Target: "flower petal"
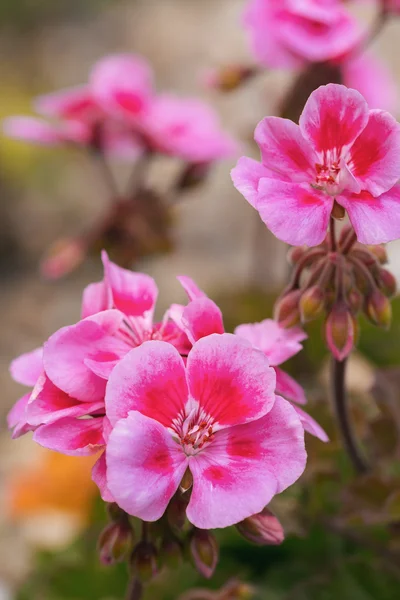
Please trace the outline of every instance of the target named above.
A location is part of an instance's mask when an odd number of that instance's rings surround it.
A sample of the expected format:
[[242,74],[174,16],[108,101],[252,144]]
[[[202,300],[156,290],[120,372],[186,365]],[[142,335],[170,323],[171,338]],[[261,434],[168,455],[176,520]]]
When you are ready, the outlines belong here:
[[[262,157],[263,164],[267,166],[269,170],[275,172],[275,176],[278,180],[297,182],[302,183],[312,181],[315,177],[315,164],[319,161],[311,145],[304,137],[299,126],[290,120],[277,117],[266,117],[257,126],[255,132],[255,140],[260,148]],[[269,177],[274,178],[272,174]]]
[[13,379],[17,382],[27,386],[34,386],[43,370],[43,348],[41,347],[29,352],[21,355],[12,361],[10,367],[10,372]]
[[305,106],[299,122],[302,133],[310,142],[318,153],[332,152],[335,158],[339,158],[354,142],[368,123],[369,113],[368,105],[360,93],[355,90],[349,89],[342,85],[332,84],[320,87],[311,94]]
[[293,407],[299,417],[303,427],[305,431],[316,437],[324,442],[328,442],[329,439],[326,433],[318,423],[307,413],[294,404]]
[[126,417],[129,411],[138,411],[168,427],[184,408],[188,399],[188,392],[183,361],[177,350],[171,344],[161,341],[149,341],[130,351],[116,366],[111,374],[107,387],[106,396],[106,414],[113,426],[121,418]]
[[301,342],[307,338],[307,334],[299,327],[294,327],[286,329],[281,326],[278,322],[272,319],[266,319],[259,323],[243,324],[236,327],[234,333],[240,337],[248,340],[251,344],[265,353],[271,366],[275,366],[284,362],[302,350]]
[[194,342],[213,333],[221,334],[225,332],[222,314],[219,308],[211,299],[205,297],[203,298],[198,298],[189,303],[183,312],[182,318],[182,322],[186,330],[191,341]]
[[94,465],[92,469],[92,479],[99,489],[101,497],[105,502],[115,502],[114,498],[108,488],[107,483],[107,479],[106,454],[104,451]]
[[74,325],[65,327],[53,334],[45,344],[43,360],[46,373],[56,386],[71,396],[85,402],[91,402],[100,400],[104,398],[106,382],[103,378],[96,375],[85,360],[90,359],[100,362],[113,362],[126,354],[130,347],[121,340],[115,336],[123,318],[123,314],[115,310],[107,310],[81,321]]
[[271,409],[275,399],[274,393],[276,379],[274,370],[270,368],[266,357],[247,342],[231,334],[213,334],[198,340],[189,354],[187,365],[187,372],[190,394],[199,404],[201,409],[215,420],[220,428],[249,422],[264,415]]
[[196,526],[205,529],[227,527],[259,512],[268,504],[274,495],[284,490],[298,479],[304,470],[306,462],[306,454],[304,444],[304,431],[296,412],[290,404],[277,396],[274,406],[267,415],[251,423],[217,432],[214,441],[201,452],[190,459],[189,466],[193,476],[193,489],[187,512],[188,519]]
[[231,177],[234,185],[239,192],[240,192],[253,208],[257,208],[258,190],[260,179],[264,177],[271,177],[271,171],[258,161],[247,157],[241,157],[238,161],[236,166],[231,171]]
[[333,199],[329,196],[312,188],[306,184],[295,184],[282,182],[272,179],[263,178],[260,182],[257,209],[262,220],[277,238],[291,245],[302,245],[315,246],[320,244],[325,238],[333,203]]
[[27,393],[16,402],[7,415],[7,424],[9,429],[13,429],[12,439],[15,439],[23,435],[29,431],[32,430],[32,426],[27,422],[26,411],[27,405],[31,394]]
[[107,446],[106,454],[107,468],[107,480],[110,491],[118,505],[128,513],[146,521],[156,521],[163,515],[169,502],[176,491],[182,479],[186,469],[188,460],[181,448],[172,438],[168,430],[158,422],[138,412],[134,411],[129,413],[127,417],[118,421],[110,435]]
[[52,423],[40,426],[35,432],[33,436],[34,441],[46,448],[59,452],[66,455],[77,456],[82,456],[94,454],[104,447],[102,420],[101,418],[82,419],[67,417],[58,420]]
[[358,241],[363,244],[369,244],[373,245],[388,242],[400,238],[400,185],[396,185],[389,191],[376,198],[367,192],[363,192],[346,196],[341,196],[338,200],[342,206],[346,208],[351,222],[356,232]]
[[285,372],[279,368],[275,367],[276,377],[276,393],[282,396],[286,399],[303,405],[307,403],[305,393],[303,389],[298,382]]
[[153,278],[145,274],[133,272],[127,269],[122,268],[111,262],[108,257],[107,253],[103,250],[102,257],[105,274],[105,282],[108,287],[112,301],[112,306],[128,316],[143,316],[147,315],[152,317],[154,310],[158,294],[158,290],[155,282]]
[[187,276],[177,276],[177,278],[180,283],[188,296],[189,300],[194,300],[197,298],[202,298],[207,296],[197,285],[194,280]]
[[85,120],[98,116],[100,110],[91,95],[88,86],[78,86],[61,90],[36,98],[34,105],[37,112],[48,117],[56,117],[62,119],[74,119]]
[[374,196],[378,196],[392,188],[400,178],[400,165],[399,161],[400,145],[400,125],[389,113],[374,109],[370,114],[368,124],[351,147],[347,161],[352,174],[361,185],[361,189],[369,192]]
[[84,289],[82,303],[81,318],[83,319],[105,310],[112,308],[111,298],[108,297],[107,288],[104,281],[90,284]]

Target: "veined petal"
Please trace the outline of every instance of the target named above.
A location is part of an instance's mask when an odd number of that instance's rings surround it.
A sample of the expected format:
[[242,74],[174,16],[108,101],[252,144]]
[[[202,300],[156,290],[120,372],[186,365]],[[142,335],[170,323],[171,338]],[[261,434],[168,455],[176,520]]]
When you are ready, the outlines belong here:
[[259,196],[257,208],[261,218],[267,226],[278,239],[295,246],[300,245],[316,246],[320,244],[325,238],[334,199],[320,191],[311,188],[308,184],[297,184],[281,182],[272,179],[262,178],[259,185]]
[[298,382],[285,372],[279,368],[275,367],[276,377],[276,393],[282,396],[286,399],[303,405],[307,403],[305,393],[303,389]]
[[210,299],[206,297],[200,297],[190,302],[183,312],[182,318],[182,322],[189,337],[192,343],[213,333],[224,334],[224,327],[222,313],[216,304]]
[[239,325],[234,332],[238,336],[248,340],[251,344],[265,353],[271,366],[275,366],[284,362],[302,350],[301,342],[307,339],[307,335],[300,327],[284,328],[276,321],[272,319],[266,319],[261,322]]
[[264,177],[273,177],[272,172],[261,163],[253,159],[246,157],[241,157],[238,161],[237,165],[231,171],[231,177],[234,185],[239,192],[240,192],[253,208],[257,208],[258,190],[260,179]]
[[118,505],[129,514],[137,517],[146,521],[156,521],[163,515],[169,502],[179,486],[187,467],[188,460],[180,446],[174,441],[166,428],[158,422],[138,412],[134,411],[129,413],[127,417],[118,421],[110,435],[107,446],[106,454],[107,468],[107,481],[110,491]]
[[105,274],[105,282],[109,289],[112,300],[112,306],[128,316],[147,316],[151,319],[153,314],[158,294],[158,290],[155,282],[153,278],[145,274],[133,272],[127,269],[122,268],[111,262],[108,257],[107,253],[103,250],[102,257]]
[[232,334],[212,334],[196,342],[188,356],[187,367],[187,373],[190,395],[199,403],[200,407],[206,414],[211,416],[220,428],[249,422],[266,414],[272,407],[275,400],[274,392],[276,379],[274,370],[269,366],[268,361],[263,353],[253,348],[247,341],[243,340]]
[[374,109],[370,114],[368,124],[351,147],[347,160],[350,169],[353,175],[361,185],[361,189],[369,192],[376,197],[392,188],[400,178],[400,164],[399,160],[400,148],[400,125],[389,113]]
[[126,354],[130,347],[115,335],[123,319],[123,314],[116,310],[107,310],[81,321],[74,325],[65,327],[51,336],[44,346],[43,362],[46,373],[56,386],[74,398],[86,402],[98,401],[104,398],[106,382],[103,378],[96,375],[87,363],[87,359],[99,362],[112,362]]
[[308,141],[304,137],[299,126],[290,120],[277,117],[265,117],[258,125],[255,131],[255,140],[260,148],[262,157],[262,162],[272,171],[276,173],[276,178],[284,181],[301,182],[307,182],[312,181],[315,177],[315,165],[318,161],[317,155]]
[[183,361],[177,350],[171,344],[161,341],[149,341],[130,351],[116,366],[112,372],[107,386],[106,397],[106,413],[112,425],[122,418],[126,417],[129,411],[138,411],[146,416],[156,420],[166,427],[170,427],[174,421],[183,411],[188,399],[188,391]]
[[43,348],[41,347],[29,352],[21,355],[12,361],[10,365],[10,372],[13,379],[20,384],[28,386],[34,386],[43,370]]
[[367,103],[360,93],[355,90],[349,89],[342,85],[333,84],[320,87],[311,94],[305,106],[299,122],[302,133],[309,141],[317,152],[337,160],[347,151],[364,129],[368,122],[369,116],[369,111]]
[[34,441],[47,448],[61,453],[66,455],[77,456],[82,456],[94,454],[98,452],[104,447],[104,441],[102,433],[102,418],[80,419],[69,417],[65,417],[52,423],[40,426],[35,432],[33,436]]
[[304,430],[294,408],[282,398],[277,397],[274,406],[266,416],[247,424],[217,432],[214,441],[200,453],[192,457],[189,464],[193,477],[193,489],[187,512],[188,519],[197,527],[209,529],[229,526],[261,511],[270,501],[274,495],[284,490],[298,479],[304,470],[306,462],[306,453],[304,445]]
[[400,238],[400,185],[395,185],[392,189],[376,198],[366,191],[359,194],[338,197],[338,201],[347,211],[351,222],[357,235],[358,241],[363,244],[369,244],[373,245],[382,243],[386,243],[394,240]]

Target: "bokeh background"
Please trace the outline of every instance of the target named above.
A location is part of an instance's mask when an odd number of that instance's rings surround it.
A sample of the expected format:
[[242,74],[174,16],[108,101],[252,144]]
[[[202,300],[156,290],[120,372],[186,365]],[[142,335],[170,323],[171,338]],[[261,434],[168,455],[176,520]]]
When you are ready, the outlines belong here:
[[[90,478],[91,459],[63,457],[40,449],[27,437],[12,442],[6,428],[5,415],[22,391],[8,376],[9,360],[40,345],[54,330],[79,318],[82,287],[102,277],[100,258],[91,256],[80,269],[61,281],[47,282],[38,274],[38,262],[50,244],[60,236],[81,229],[105,212],[109,200],[92,163],[79,152],[44,149],[1,137],[0,142],[0,412],[0,600],[122,599],[127,576],[125,567],[101,567],[95,552],[96,538],[106,517]],[[220,534],[222,560],[212,581],[205,584],[189,565],[176,572],[162,572],[148,593],[148,600],[176,600],[189,586],[219,588],[233,575],[254,585],[256,598],[275,599],[356,600],[390,600],[397,597],[399,582],[400,517],[399,454],[398,408],[400,375],[395,367],[400,361],[400,307],[395,301],[395,320],[390,333],[364,328],[359,350],[352,360],[349,381],[357,427],[377,458],[377,473],[355,481],[336,435],[329,403],[327,360],[318,324],[312,327],[304,355],[292,361],[291,370],[307,388],[313,414],[325,425],[332,439],[328,446],[308,438],[309,468],[301,483],[277,500],[276,510],[287,531],[287,540],[281,547],[255,548],[243,541],[235,531]],[[228,96],[204,90],[201,75],[211,66],[251,60],[239,18],[245,0],[0,0],[0,117],[29,112],[33,96],[85,81],[91,65],[106,53],[131,51],[145,55],[154,67],[158,88],[204,97],[217,109],[223,124],[242,144],[243,154],[257,154],[251,138],[256,123],[267,114],[275,114],[294,75],[271,71]],[[174,212],[172,251],[140,261],[134,266],[155,276],[160,289],[160,313],[173,301],[185,300],[174,276],[187,273],[223,307],[227,329],[241,322],[255,321],[270,316],[273,301],[287,278],[286,248],[261,226],[256,214],[233,188],[228,174],[235,160],[217,163],[205,185],[186,192]],[[374,45],[400,84],[400,22],[390,24]],[[174,164],[161,160],[152,173],[156,185],[173,174]],[[393,243],[389,249],[392,270],[400,277],[400,246]],[[123,165],[115,166],[121,182],[126,175]],[[368,20],[367,8],[361,7],[361,17]]]

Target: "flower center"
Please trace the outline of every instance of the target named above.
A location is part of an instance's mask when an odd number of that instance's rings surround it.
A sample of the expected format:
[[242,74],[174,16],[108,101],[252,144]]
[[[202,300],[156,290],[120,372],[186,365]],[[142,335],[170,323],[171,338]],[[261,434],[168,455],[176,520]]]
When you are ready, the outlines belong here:
[[199,412],[198,408],[194,408],[183,421],[179,433],[179,439],[184,451],[187,455],[193,455],[197,453],[214,439],[214,423],[212,418],[203,414],[202,411]]
[[335,161],[329,164],[316,164],[316,182],[317,186],[322,188],[326,190],[326,188],[333,185],[337,183],[338,176],[340,172],[340,167],[339,162]]

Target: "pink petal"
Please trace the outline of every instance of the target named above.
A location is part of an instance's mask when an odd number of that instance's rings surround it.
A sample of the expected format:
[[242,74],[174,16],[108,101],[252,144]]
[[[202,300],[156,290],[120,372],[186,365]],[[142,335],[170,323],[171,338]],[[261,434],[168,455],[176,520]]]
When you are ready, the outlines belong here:
[[189,300],[194,300],[197,298],[203,298],[207,296],[197,285],[194,280],[187,276],[177,276],[177,278],[180,283],[188,296]]
[[71,119],[86,120],[98,117],[102,113],[90,94],[88,86],[76,86],[76,87],[65,89],[38,97],[35,101],[34,105],[37,112],[45,116],[52,117],[57,117],[61,119]]
[[329,439],[326,433],[318,423],[309,415],[304,411],[294,404],[293,406],[298,416],[305,431],[316,437],[324,442],[328,442]]
[[126,417],[129,411],[138,411],[147,416],[158,421],[167,427],[171,425],[172,421],[183,411],[188,399],[188,392],[183,361],[177,350],[171,344],[161,341],[149,341],[130,351],[116,366],[111,374],[107,387],[106,400],[106,414],[113,426],[121,418]]
[[304,431],[296,412],[290,404],[278,396],[273,407],[267,415],[246,425],[241,425],[215,433],[215,440],[200,453],[192,457],[189,464],[193,477],[193,489],[187,512],[188,519],[196,526],[205,529],[227,527],[259,512],[267,505],[275,494],[279,493],[294,483],[303,472],[306,464],[306,454],[304,444]]
[[353,175],[361,185],[361,189],[368,191],[374,196],[378,196],[393,187],[400,177],[400,165],[399,161],[400,145],[400,125],[390,114],[383,111],[373,110],[370,114],[368,124],[352,146],[347,161]]
[[367,102],[370,109],[378,108],[383,110],[392,111],[396,110],[398,103],[398,92],[393,75],[389,71],[384,63],[380,61],[375,57],[367,53],[363,52],[344,62],[341,68],[342,72],[343,82],[347,87],[355,89],[361,93]]
[[295,184],[282,182],[272,179],[265,178],[260,180],[257,208],[261,218],[267,226],[277,238],[291,245],[301,245],[316,246],[324,241],[333,204],[333,199],[328,195],[313,189],[308,184]]
[[23,354],[11,362],[10,367],[10,372],[13,379],[17,382],[27,386],[34,386],[37,380],[41,374],[43,369],[43,348],[41,347],[30,352]]
[[54,146],[66,143],[74,143],[86,145],[89,141],[90,133],[86,125],[81,123],[72,121],[63,123],[57,126],[37,118],[31,117],[17,116],[19,117],[9,117],[3,121],[3,130],[6,136],[17,139],[21,139],[30,142],[47,146]]
[[276,379],[274,370],[269,367],[266,357],[247,342],[231,334],[212,334],[196,342],[188,356],[187,367],[187,372],[190,394],[206,415],[210,415],[218,424],[220,428],[249,422],[259,418],[267,413],[271,408],[275,398],[274,394]]
[[104,410],[104,401],[90,402],[80,402],[67,394],[55,386],[49,378],[43,373],[39,378],[30,396],[26,409],[26,418],[29,423],[34,426],[51,423],[62,418],[83,416],[97,412],[99,410]]
[[104,398],[106,382],[103,378],[95,374],[88,364],[87,359],[99,362],[110,362],[114,363],[129,350],[129,346],[115,335],[124,316],[117,310],[108,310],[70,326],[64,327],[50,337],[44,348],[44,365],[46,372],[55,385],[71,396],[85,402],[91,402],[100,400]]
[[107,479],[106,454],[104,451],[94,465],[92,469],[92,479],[99,489],[101,497],[105,502],[115,502],[114,498],[108,488],[107,483]]
[[[263,164],[276,173],[275,178],[286,181],[299,182],[299,183],[312,181],[315,177],[315,165],[318,159],[311,145],[304,137],[299,126],[290,120],[277,117],[265,117],[258,125],[255,131],[255,140],[260,148],[262,157]],[[274,178],[271,174],[270,177]]]
[[156,521],[163,515],[169,502],[179,486],[187,467],[188,460],[181,448],[172,438],[168,430],[158,422],[138,412],[134,411],[129,413],[127,417],[118,421],[115,425],[108,441],[106,454],[107,468],[107,480],[110,491],[118,505],[128,513],[146,521]]
[[307,403],[306,397],[303,388],[298,384],[296,380],[286,373],[279,368],[275,367],[276,377],[276,393],[282,396],[286,399],[303,405]]
[[100,60],[93,68],[90,77],[90,85],[94,97],[107,112],[118,111],[125,115],[135,119],[147,111],[152,95],[153,78],[151,70],[147,62],[138,56],[126,53],[110,55]]
[[373,245],[388,242],[400,238],[400,185],[396,185],[390,190],[377,198],[375,198],[367,192],[363,192],[346,196],[341,196],[338,200],[342,206],[346,208],[351,222],[356,232],[358,241],[363,244],[369,244]]
[[9,412],[7,416],[7,422],[8,428],[14,430],[12,436],[13,439],[17,438],[32,430],[32,426],[27,422],[26,414],[26,410],[29,399],[31,394],[29,392],[19,399],[14,405]]
[[198,298],[190,302],[183,312],[182,318],[182,322],[188,334],[190,339],[193,343],[198,340],[213,333],[224,333],[224,327],[222,313],[216,304],[210,298]]
[[264,177],[271,177],[271,171],[258,161],[247,157],[241,157],[238,161],[237,165],[232,169],[231,174],[232,180],[235,187],[240,192],[253,208],[257,208],[258,192],[259,180]]
[[357,138],[368,123],[369,113],[368,104],[358,91],[349,89],[342,85],[330,84],[320,87],[311,94],[305,106],[299,122],[303,135],[308,139],[318,153],[331,152],[337,158],[344,154]]
[[276,321],[272,319],[266,319],[260,323],[244,324],[240,325],[235,329],[234,333],[240,337],[249,341],[252,345],[265,353],[268,359],[270,366],[275,366],[284,362],[302,350],[301,342],[307,339],[307,335],[300,327],[284,328]]
[[82,456],[94,454],[104,447],[104,441],[102,433],[102,418],[80,419],[67,417],[57,420],[56,422],[40,426],[35,432],[33,436],[34,441],[47,448],[61,453],[66,455],[77,456]]
[[90,284],[85,288],[83,293],[81,317],[83,319],[89,316],[91,316],[99,312],[112,308],[111,299],[109,301],[107,294],[107,289],[104,281]]
[[155,282],[152,277],[141,273],[137,273],[120,267],[113,263],[108,258],[107,253],[103,250],[102,257],[105,274],[105,282],[109,289],[113,307],[119,310],[129,316],[141,316],[148,315],[152,316],[157,298],[158,290]]

